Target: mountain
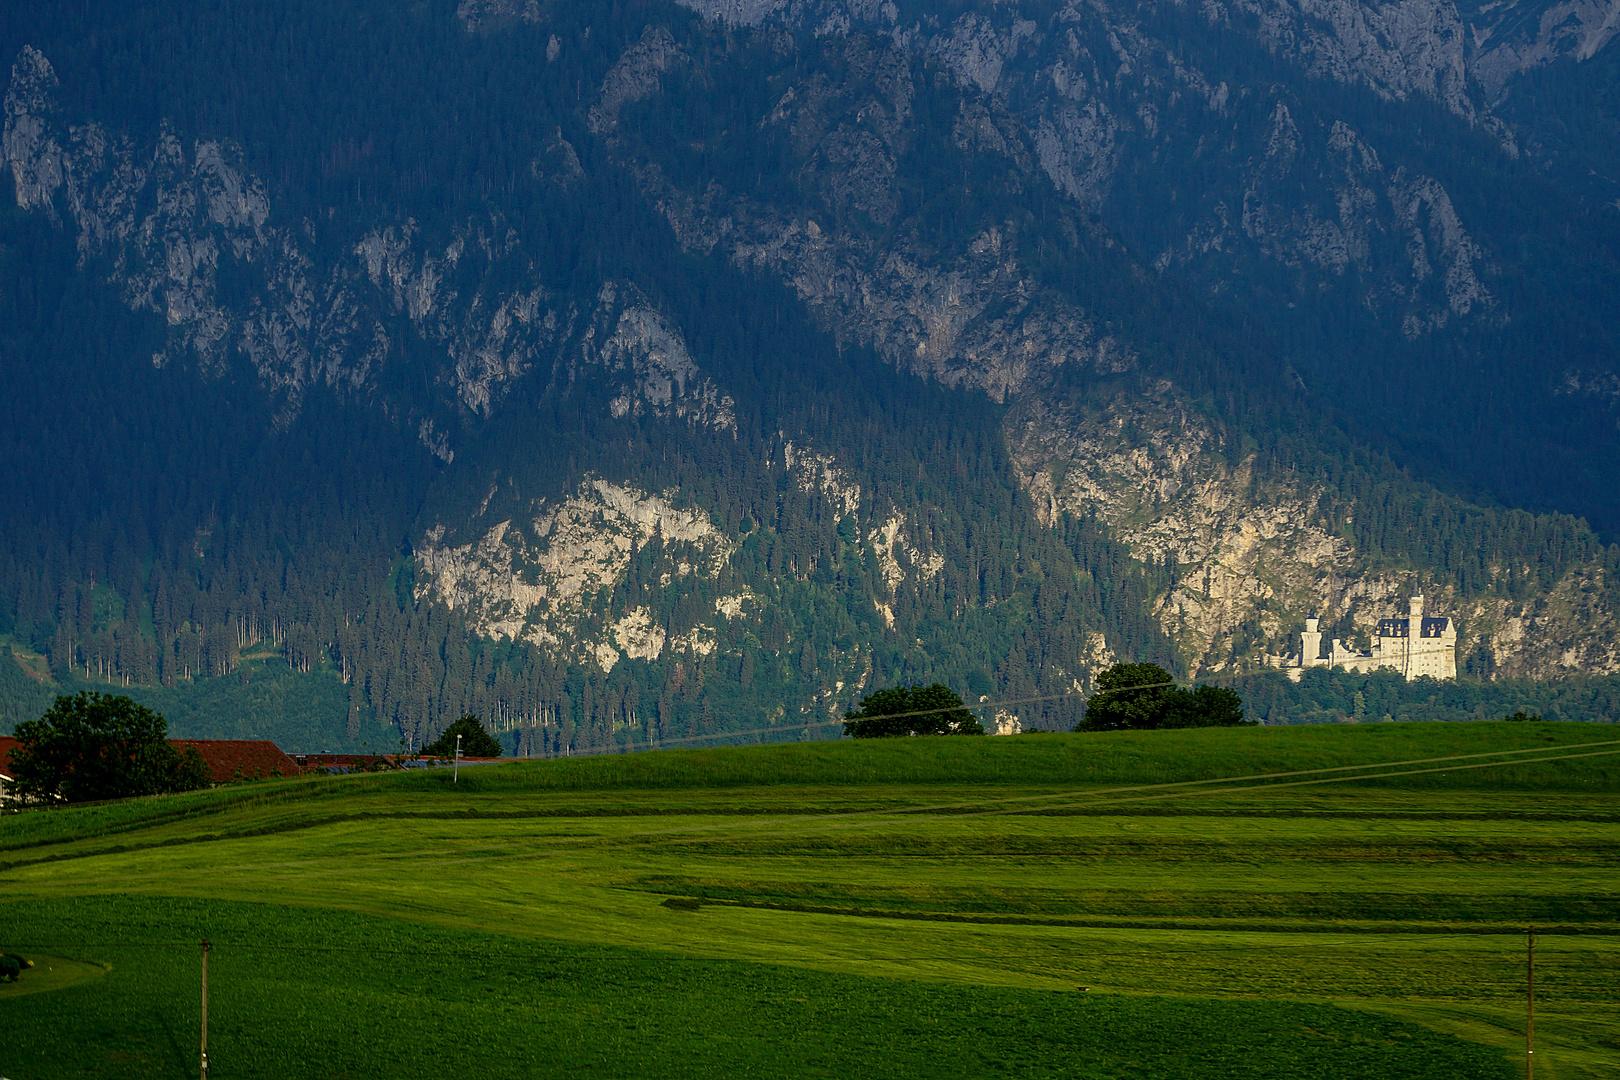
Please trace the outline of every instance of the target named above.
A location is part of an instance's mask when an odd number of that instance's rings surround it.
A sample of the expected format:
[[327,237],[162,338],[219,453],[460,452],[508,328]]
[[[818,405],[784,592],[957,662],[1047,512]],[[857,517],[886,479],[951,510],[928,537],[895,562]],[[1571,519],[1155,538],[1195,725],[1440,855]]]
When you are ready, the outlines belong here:
[[813,736],[875,685],[942,679],[972,698],[1016,699],[1024,726],[1071,726],[1096,669],[1126,656],[1197,673],[1258,669],[1309,614],[1354,640],[1417,588],[1462,625],[1459,654],[1472,679],[1555,678],[1620,671],[1615,592],[1620,389],[1609,315],[1620,237],[1613,143],[1575,134],[1613,128],[1617,4],[1152,4],[765,2],[239,4],[208,10],[139,0],[115,10],[0,14],[0,46],[12,62],[1,145],[14,195],[0,216],[0,404],[10,476],[0,495],[0,632],[29,673],[67,683],[177,688],[240,679],[270,661],[344,687],[334,742],[424,738],[472,710],[526,753],[637,745],[722,731]]

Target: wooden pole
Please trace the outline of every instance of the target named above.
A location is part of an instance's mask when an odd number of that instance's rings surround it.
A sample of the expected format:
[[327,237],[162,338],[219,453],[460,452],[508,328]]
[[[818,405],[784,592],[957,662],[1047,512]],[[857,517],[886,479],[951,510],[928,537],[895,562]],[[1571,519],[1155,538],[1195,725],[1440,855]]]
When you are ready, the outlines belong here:
[[1526,1040],[1527,1080],[1533,1080],[1534,1071],[1533,1026],[1534,986],[1534,926],[1527,928],[1527,1013]]
[[208,960],[210,945],[209,940],[205,939],[201,942],[202,950],[201,1026],[201,1045],[200,1072],[201,1080],[208,1080],[208,1034],[207,1030],[208,1020]]

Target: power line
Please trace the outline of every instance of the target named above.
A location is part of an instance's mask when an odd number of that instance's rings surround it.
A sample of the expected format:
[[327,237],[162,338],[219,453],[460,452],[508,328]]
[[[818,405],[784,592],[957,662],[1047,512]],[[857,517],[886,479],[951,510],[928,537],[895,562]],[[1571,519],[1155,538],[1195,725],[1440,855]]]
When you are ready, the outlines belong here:
[[[1620,749],[1577,754],[1567,754],[1548,757],[1476,763],[1394,772],[1320,778],[1279,783],[1255,784],[1237,788],[1211,788],[1196,792],[1176,792],[1070,804],[1074,806],[1105,805],[1209,794],[1228,794],[1234,792],[1265,790],[1332,783],[1344,783],[1362,780],[1391,778],[1486,768],[1505,767],[1590,757],[1620,755]],[[988,811],[983,815],[1020,813],[1029,812],[1030,808],[1015,808],[1001,811]]]
[[[833,814],[803,814],[762,820],[644,830],[607,836],[545,838],[549,843],[614,842],[654,836],[671,837],[729,830],[769,828],[815,822],[821,827],[802,830],[812,832],[879,825],[881,819],[910,814],[950,811],[971,811],[953,816],[993,816],[1033,812],[1040,807],[1004,805],[1079,799],[1085,801],[1068,803],[1068,807],[1093,807],[1212,794],[1229,794],[1271,789],[1500,767],[1620,754],[1620,750],[1590,751],[1594,747],[1620,746],[1620,739],[1585,743],[1480,752],[1439,757],[1183,781],[983,799],[879,810],[849,811]],[[1364,770],[1395,769],[1426,764],[1442,767],[1396,772],[1368,772]],[[1002,809],[972,812],[974,808],[1002,804]],[[1589,752],[1548,755],[1554,750],[1573,750]],[[78,857],[90,858],[106,852],[86,851]],[[1476,762],[1479,757],[1506,759]],[[1311,780],[1289,780],[1301,776],[1313,776]],[[1321,775],[1349,773],[1362,770],[1359,775]],[[869,819],[862,822],[842,819]]]
[[[957,806],[981,805],[985,802],[1009,802],[1060,799],[1080,795],[1098,795],[1169,788],[1278,779],[1330,772],[1342,772],[1365,769],[1382,769],[1519,754],[1542,753],[1553,750],[1578,749],[1606,746],[1620,746],[1620,740],[1606,740],[1597,742],[1482,752],[1421,759],[1340,766],[1251,775],[1110,788],[1099,791],[1080,791],[1011,797],[958,804],[948,804],[933,808],[918,808],[893,811],[899,813],[951,808]],[[1364,777],[1347,777],[1341,779],[1352,780]],[[1514,762],[1500,762],[1495,764],[1510,764]]]
[[[1620,750],[1519,758],[1453,766],[1449,762],[1471,762],[1478,758],[1548,753],[1557,750],[1589,750],[1593,747],[1620,746],[1620,739],[1586,743],[1462,754],[1438,757],[1185,781],[972,800],[888,809],[847,811],[830,814],[802,814],[762,820],[661,828],[604,836],[546,838],[550,843],[611,842],[648,837],[762,828],[814,822],[823,826],[802,831],[829,831],[879,824],[838,820],[860,818],[879,819],[911,814],[964,810],[998,804],[1089,798],[1074,806],[1105,806],[1132,802],[1311,785],[1516,765],[1575,758],[1620,754]],[[1322,777],[1322,773],[1343,773],[1355,770],[1404,769],[1407,765],[1442,764],[1444,768]],[[1015,807],[1007,809],[952,815],[965,817],[1023,813],[1037,808]],[[1283,783],[1267,782],[1316,775],[1312,780]],[[1214,789],[1213,785],[1242,784],[1246,787]],[[1170,790],[1205,787],[1205,791]],[[1107,799],[1109,795],[1125,795],[1130,797]],[[1133,795],[1140,792],[1155,792],[1149,795]]]
[[[1243,672],[1202,676],[1182,680],[1173,680],[1155,683],[1103,689],[1091,692],[1076,690],[993,701],[967,702],[956,705],[881,715],[883,719],[899,719],[934,715],[961,710],[1002,709],[1016,706],[1080,698],[1090,701],[1107,694],[1178,687],[1186,683],[1208,685],[1246,680],[1263,672]],[[848,720],[827,720],[766,727],[651,740],[639,747],[570,750],[564,757],[609,756],[643,752],[708,740],[751,737],[756,735],[781,734],[844,725]]]
[[[1561,750],[1589,750],[1594,747],[1620,746],[1620,739],[1585,743],[1535,747],[1406,760],[1172,782],[983,799],[878,810],[848,811],[831,814],[804,814],[761,820],[652,829],[606,836],[545,838],[551,843],[594,841],[611,842],[658,836],[673,836],[730,830],[765,828],[815,822],[822,827],[804,831],[826,831],[867,826],[853,821],[838,824],[838,819],[879,819],[911,814],[967,810],[997,804],[1046,802],[1082,798],[1086,800],[1069,806],[1092,807],[1210,794],[1229,794],[1268,789],[1459,771],[1620,754],[1620,750],[1516,758],[1453,766],[1445,763],[1472,761],[1481,757],[1502,758]],[[1425,764],[1439,764],[1446,767],[1407,771],[1324,776],[1361,770],[1396,769]],[[989,816],[1030,812],[1040,808],[1020,806],[953,816]],[[1277,783],[1297,776],[1315,776],[1312,780]],[[106,852],[87,851],[76,857],[89,858]],[[1244,787],[1213,788],[1233,784],[1249,785]],[[1169,789],[1209,788],[1203,791]],[[1116,794],[1130,797],[1108,799]],[[1132,795],[1143,792],[1157,792],[1149,795]]]
[[[1351,767],[1184,782],[1113,789],[1096,792],[1067,792],[1058,794],[886,810],[856,811],[833,815],[803,815],[771,821],[734,823],[656,830],[609,837],[561,838],[611,842],[634,837],[795,824],[808,821],[823,822],[839,818],[879,818],[950,809],[965,809],[997,802],[1029,801],[1037,799],[1056,799],[1202,785],[1242,783],[1274,777],[1291,777],[1313,772],[1340,771]],[[1103,807],[1129,803],[1216,794],[1230,794],[1333,783],[1338,783],[1527,764],[1587,757],[1620,755],[1620,749],[1585,753],[1457,765],[1436,768],[1256,784],[1230,788],[1205,788],[1199,791],[1175,791],[1110,799],[1102,798],[1067,804],[1071,807]],[[1041,808],[1013,807],[951,815],[957,817],[1001,816],[1028,813]],[[844,821],[798,831],[813,832],[868,827],[882,823],[875,820],[866,822]],[[1455,758],[1427,759],[1442,762],[1477,756],[1461,754]],[[1399,764],[1359,766],[1359,768],[1388,768]],[[1614,745],[1609,742],[1578,745]]]
[[[1093,699],[1106,694],[1181,686],[1181,681],[1172,681],[1106,689],[1090,692],[1076,690],[1057,693],[974,703],[964,702],[958,705],[896,713],[882,714],[882,719],[897,719],[934,715],[962,710],[992,709],[1077,698]],[[740,738],[763,734],[773,734],[844,725],[847,720],[828,720],[733,731],[718,732],[650,741],[640,750],[610,748],[570,751],[567,757],[606,756],[660,749],[675,744],[682,744],[711,739]],[[1214,675],[1184,681],[1205,684],[1246,679],[1255,673],[1236,673],[1225,675]]]
[[[1121,803],[1330,783],[1339,783],[1469,769],[1499,767],[1620,753],[1619,750],[1490,761],[1476,764],[1449,766],[1449,762],[1466,762],[1483,757],[1506,758],[1512,755],[1543,754],[1559,750],[1588,750],[1593,747],[1620,746],[1620,739],[1483,752],[1427,758],[1182,781],[980,799],[885,809],[844,811],[827,814],[802,814],[759,820],[660,828],[604,836],[544,838],[549,843],[612,842],[648,837],[762,828],[812,822],[823,824],[825,831],[848,827],[866,827],[858,823],[836,824],[840,819],[897,817],[902,815],[964,810],[998,804],[1039,802],[1083,798],[1088,800],[1075,806],[1107,806]],[[1359,770],[1397,769],[1424,764],[1442,764],[1443,768],[1321,777],[1322,773],[1344,773]],[[1014,807],[1009,809],[952,815],[966,817],[1029,812],[1033,807]],[[1167,790],[1242,784],[1249,786],[1208,791]],[[1288,783],[1273,782],[1303,776],[1317,776],[1313,780]],[[1156,792],[1157,794],[1110,799],[1105,796]]]

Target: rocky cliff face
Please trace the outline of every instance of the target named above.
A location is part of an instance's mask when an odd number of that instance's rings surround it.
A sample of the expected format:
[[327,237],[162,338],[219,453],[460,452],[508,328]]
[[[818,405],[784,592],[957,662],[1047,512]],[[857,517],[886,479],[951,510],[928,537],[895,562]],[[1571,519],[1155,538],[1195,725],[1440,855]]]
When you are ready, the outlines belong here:
[[[621,656],[657,660],[666,647],[703,656],[714,651],[714,618],[740,617],[753,596],[745,589],[715,596],[705,619],[672,629],[643,602],[609,623],[600,612],[601,593],[621,585],[639,553],[656,543],[660,570],[655,582],[660,592],[675,579],[717,580],[734,550],[736,541],[721,534],[700,509],[675,509],[669,498],[593,479],[565,500],[533,504],[529,521],[501,520],[474,542],[459,546],[444,545],[445,525],[435,525],[416,548],[420,598],[435,599],[464,614],[476,633],[546,646],[611,670]],[[462,531],[482,527],[475,521],[461,524]]]
[[[245,170],[234,148],[214,141],[186,147],[172,132],[145,149],[92,125],[64,127],[54,116],[55,75],[46,57],[30,48],[16,63],[6,104],[5,153],[20,208],[50,215],[75,232],[83,267],[104,275],[132,309],[161,313],[171,331],[154,364],[190,363],[206,378],[245,358],[292,416],[309,388],[318,384],[379,403],[416,429],[423,447],[448,464],[456,459],[454,413],[491,416],[508,388],[525,377],[606,390],[605,413],[615,418],[649,418],[688,426],[699,438],[736,438],[735,401],[694,361],[683,336],[632,283],[606,281],[588,304],[553,295],[533,282],[531,258],[497,216],[458,230],[444,243],[429,243],[412,220],[375,227],[352,239],[331,239],[315,221],[280,222],[264,182]],[[656,494],[595,478],[564,499],[530,499],[525,518],[484,521],[489,503],[470,519],[435,523],[415,543],[420,599],[441,601],[481,634],[536,645],[558,656],[610,671],[622,655],[653,661],[670,650],[702,657],[714,652],[716,619],[748,619],[764,602],[726,568],[741,538],[720,534],[699,507],[675,508],[676,492]],[[907,515],[896,512],[861,541],[879,564],[888,595],[873,598],[874,611],[892,625],[895,591],[937,575],[942,559],[914,541]],[[848,516],[862,504],[862,486],[835,457],[781,434],[769,466]],[[707,615],[673,626],[644,604],[611,614],[602,592],[622,585],[633,559],[651,544],[667,564],[654,590],[661,596],[703,592]],[[438,352],[429,401],[394,393],[388,371],[410,341]],[[619,64],[591,121],[610,132],[615,108],[656,86]],[[547,183],[573,183],[582,172],[574,149],[559,136],[535,176]],[[630,58],[656,69],[673,46],[652,33]],[[523,10],[462,5],[471,29],[493,16],[523,19]],[[865,678],[858,650],[844,659],[849,684]]]
[[[778,18],[789,26],[852,34],[843,50],[854,76],[843,87],[790,88],[763,123],[788,125],[807,143],[804,156],[836,165],[851,189],[891,203],[893,157],[902,149],[915,69],[925,64],[943,66],[965,93],[957,141],[1042,176],[1074,200],[1114,218],[1120,213],[1120,178],[1202,172],[1202,188],[1168,193],[1183,200],[1167,216],[1174,226],[1137,235],[1156,267],[1194,273],[1218,290],[1261,267],[1300,277],[1302,293],[1338,287],[1353,273],[1363,301],[1411,335],[1490,309],[1481,251],[1441,182],[1368,140],[1347,117],[1321,111],[1281,86],[1233,86],[1217,72],[1203,70],[1137,10],[1071,4],[1037,21],[1011,5],[961,15],[948,24],[900,22],[890,7],[694,3],[687,4],[713,18],[753,25]],[[1453,4],[1205,6],[1203,17],[1231,33],[1253,33],[1316,78],[1366,86],[1391,99],[1433,98],[1472,121],[1489,116],[1464,61],[1464,27]],[[803,238],[809,222],[756,223],[739,257],[793,259],[805,268],[788,274],[796,280],[830,280],[827,251],[838,238]],[[688,61],[674,53],[631,50],[602,89],[603,111],[621,99],[624,84],[656,93],[654,74]],[[722,192],[693,193],[697,208],[667,199],[693,242],[711,243],[728,234]],[[863,66],[877,64],[869,81],[860,80]]]
[[[1525,599],[1463,593],[1453,584],[1438,584],[1407,568],[1382,568],[1353,541],[1354,508],[1344,509],[1319,486],[1262,469],[1252,453],[1233,458],[1218,427],[1161,381],[1142,394],[1096,410],[1055,406],[1038,399],[1022,401],[1007,415],[1006,433],[1021,475],[1043,517],[1094,515],[1128,543],[1139,558],[1174,565],[1176,582],[1157,602],[1156,616],[1193,669],[1220,670],[1252,666],[1263,652],[1281,656],[1298,651],[1304,617],[1318,617],[1364,645],[1378,620],[1399,615],[1414,586],[1426,592],[1432,611],[1451,616],[1460,624],[1459,659],[1482,646],[1502,674],[1552,678],[1575,672],[1620,671],[1620,616],[1600,562],[1585,562],[1566,569],[1548,591]],[[1504,585],[1515,567],[1492,566],[1493,584]]]
[[[1383,4],[1342,0],[1238,0],[1202,4],[1198,11],[1212,25],[1246,20],[1246,29],[1316,76],[1343,82],[1358,81],[1393,99],[1424,95],[1471,119],[1517,75],[1563,58],[1590,59],[1620,31],[1620,6],[1612,0],[1524,0],[1470,7],[1443,0],[1412,0]],[[758,26],[773,21],[822,36],[869,28],[938,53],[961,75],[988,91],[995,89],[1010,60],[1047,30],[1039,18],[1046,8],[1018,4],[990,5],[967,11],[946,22],[935,16],[906,19],[895,4],[844,0],[679,0],[683,5],[730,26]],[[1133,19],[1133,6],[1091,5],[1091,9],[1126,25]],[[1078,24],[1086,15],[1083,5],[1069,3],[1057,12],[1061,23]]]
[[708,429],[736,432],[733,398],[721,392],[712,380],[700,372],[680,335],[669,327],[657,311],[630,293],[628,304],[619,302],[620,289],[610,282],[602,287],[593,321],[585,330],[579,345],[579,364],[602,367],[623,390],[608,405],[614,417],[652,415],[664,419],[678,419]]
[[1485,5],[1469,13],[1465,21],[1467,70],[1490,98],[1497,98],[1507,91],[1514,77],[1564,59],[1586,62],[1609,44],[1620,29],[1620,6],[1610,0],[1569,0],[1552,3],[1521,2]]
[[[1117,372],[1133,365],[1129,347],[1038,283],[1021,264],[1012,239],[1004,229],[987,228],[957,250],[942,250],[907,229],[887,244],[849,226],[852,216],[896,225],[895,159],[905,148],[915,73],[903,51],[861,41],[850,43],[851,85],[834,86],[820,80],[805,88],[790,87],[758,123],[782,131],[814,178],[816,201],[809,206],[767,204],[714,183],[695,193],[670,182],[656,159],[631,161],[683,244],[697,251],[721,251],[740,267],[780,275],[836,334],[875,347],[897,366],[953,387],[976,387],[1000,402],[1066,364]],[[965,109],[955,128],[958,143],[976,148],[986,143],[1014,152],[1029,169],[1035,159],[1006,121],[981,106]],[[602,86],[602,102],[618,101],[619,87],[632,84],[654,93],[652,70],[665,71],[667,51],[652,54],[637,47],[621,59]]]
[[[1441,183],[1414,166],[1390,161],[1346,120],[1314,113],[1300,121],[1283,92],[1231,87],[1179,60],[1174,50],[1116,11],[1068,7],[1044,26],[1001,10],[962,16],[950,25],[901,26],[887,9],[692,4],[710,17],[748,26],[775,19],[831,37],[847,80],[791,83],[752,124],[781,131],[808,181],[809,198],[792,204],[720,185],[683,189],[663,162],[617,145],[684,244],[781,277],[834,333],[874,346],[895,365],[951,386],[977,388],[1010,407],[1005,428],[1026,489],[1049,522],[1062,513],[1097,515],[1143,559],[1177,564],[1179,583],[1158,602],[1157,617],[1194,669],[1252,662],[1267,645],[1279,651],[1305,614],[1350,620],[1362,633],[1398,606],[1415,580],[1412,569],[1377,571],[1310,489],[1268,473],[1251,455],[1235,464],[1218,434],[1169,380],[1133,383],[1101,414],[1054,407],[1050,388],[1078,372],[1117,376],[1139,367],[1135,345],[1033,275],[1016,229],[987,228],[959,247],[943,249],[898,218],[896,161],[908,151],[907,119],[928,64],[943,65],[964,92],[952,139],[965,152],[993,155],[1034,179],[1039,173],[1075,201],[1103,209],[1133,157],[1177,153],[1176,110],[1194,110],[1252,156],[1213,156],[1226,179],[1191,197],[1183,228],[1156,253],[1155,269],[1230,283],[1269,263],[1316,293],[1353,281],[1360,303],[1410,341],[1461,321],[1496,318],[1488,258]],[[1456,8],[1434,5],[1244,8],[1268,39],[1322,78],[1364,82],[1388,98],[1429,97],[1477,123],[1489,122],[1488,103],[1470,77]],[[1486,647],[1503,673],[1549,675],[1565,670],[1616,670],[1614,598],[1589,587],[1600,568],[1583,564],[1557,585],[1591,600],[1584,625],[1519,602],[1467,599],[1431,584],[1428,592],[1465,626],[1465,648]],[[626,101],[655,97],[694,63],[670,38],[650,35],[615,64],[592,115],[611,136]],[[1081,42],[1107,40],[1108,64]],[[1211,9],[1210,19],[1231,20],[1238,13]]]
[[[767,608],[785,603],[775,579],[752,581],[732,564],[747,535],[727,531],[675,489],[656,494],[593,477],[562,498],[517,498],[518,517],[512,517],[513,499],[494,500],[497,488],[517,485],[514,479],[498,480],[470,519],[434,522],[414,544],[418,600],[435,600],[461,615],[477,634],[538,646],[550,655],[610,671],[621,658],[657,660],[667,652],[703,658],[717,650],[717,619],[754,623]],[[873,612],[894,628],[894,603],[901,592],[924,586],[942,572],[944,557],[930,549],[906,514],[896,511],[851,540],[876,564],[880,589],[871,600]],[[825,500],[834,513],[851,521],[862,502],[862,486],[832,457],[785,439],[779,440],[766,467],[805,494]],[[863,684],[870,671],[870,656],[858,648],[844,658],[827,681],[832,693]],[[782,649],[798,646],[789,635]]]
[[[498,216],[467,224],[444,244],[428,246],[412,220],[383,226],[354,237],[333,236],[315,219],[288,220],[273,207],[264,181],[243,169],[239,150],[216,140],[187,145],[167,128],[154,146],[140,146],[95,124],[63,125],[55,115],[56,75],[45,56],[29,47],[16,62],[5,101],[4,162],[13,176],[18,207],[50,214],[75,231],[82,264],[104,274],[131,308],[163,316],[171,334],[153,364],[192,363],[205,375],[217,374],[235,357],[245,358],[282,401],[284,415],[296,412],[306,389],[321,384],[368,398],[380,395],[382,371],[409,337],[429,343],[447,359],[436,386],[444,399],[486,416],[511,382],[551,356],[570,313],[558,311],[525,269],[528,260]],[[444,458],[454,453],[433,430],[434,403],[396,399],[390,404],[422,427],[424,444]],[[517,279],[518,285],[492,289],[491,279]]]

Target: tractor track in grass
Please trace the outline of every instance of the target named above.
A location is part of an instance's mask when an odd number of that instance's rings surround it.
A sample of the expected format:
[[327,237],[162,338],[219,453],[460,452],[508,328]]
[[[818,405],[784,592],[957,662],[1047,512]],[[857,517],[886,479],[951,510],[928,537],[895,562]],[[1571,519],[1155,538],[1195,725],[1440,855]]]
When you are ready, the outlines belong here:
[[[819,827],[792,830],[810,832],[874,827],[899,816],[925,814],[961,817],[1068,815],[1107,812],[1120,805],[1185,798],[1241,794],[1298,787],[1386,779],[1619,755],[1620,748],[1548,755],[1547,750],[1582,750],[1593,746],[1614,747],[1620,739],[1599,742],[1483,752],[1441,757],[1188,781],[974,800],[881,810],[837,811],[777,817],[745,824],[730,823],[644,831],[613,837],[591,837],[606,842],[639,841],[649,837],[687,835],[730,829],[818,823]],[[647,808],[624,807],[621,814],[609,815],[600,811],[569,814],[535,811],[498,811],[470,808],[442,811],[382,811],[329,815],[249,829],[170,838],[145,844],[122,845],[0,862],[0,873],[34,865],[191,844],[253,838],[363,820],[429,819],[440,820],[608,816],[649,816]],[[692,816],[693,807],[667,808],[669,815]],[[1535,753],[1543,756],[1483,761],[1473,760]],[[1442,763],[1429,769],[1405,769],[1407,765]],[[184,819],[184,815],[167,815],[162,824]],[[1054,805],[1054,800],[1079,798],[1079,802]],[[73,842],[53,839],[34,846]],[[752,831],[751,836],[783,835]],[[241,806],[234,802],[216,813]],[[552,838],[574,842],[584,838]],[[1404,771],[1371,772],[1380,768]],[[979,809],[999,803],[999,809]]]
[[[724,907],[860,918],[990,925],[1008,925],[1062,928],[1315,934],[1354,934],[1360,936],[1417,935],[1524,936],[1523,923],[1435,923],[1413,922],[1362,924],[1338,922],[1285,922],[1273,920],[1219,919],[1127,919],[1103,917],[1050,917],[962,912],[933,912],[899,909],[859,908],[785,902],[720,899],[689,895],[652,893],[687,902],[670,906],[699,911],[704,907]],[[1620,926],[1610,922],[1537,924],[1537,933],[1549,936],[1620,936]]]

